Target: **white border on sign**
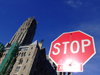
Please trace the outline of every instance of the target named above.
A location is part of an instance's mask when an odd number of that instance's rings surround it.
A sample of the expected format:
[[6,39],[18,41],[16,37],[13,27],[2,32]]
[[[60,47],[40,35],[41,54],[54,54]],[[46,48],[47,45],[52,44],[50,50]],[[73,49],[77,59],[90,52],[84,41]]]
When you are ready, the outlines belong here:
[[90,35],[81,31],[82,30],[76,30],[78,31],[66,32],[63,33],[54,40],[51,42],[49,53],[49,57],[56,65],[57,67],[58,65],[50,56],[52,43],[61,36],[66,33],[72,33],[77,32],[81,32],[86,35],[92,38],[93,44],[94,48],[93,46],[94,50],[94,54],[91,55],[90,58],[87,59],[83,65],[85,65],[96,53],[95,45],[94,42],[94,38]]

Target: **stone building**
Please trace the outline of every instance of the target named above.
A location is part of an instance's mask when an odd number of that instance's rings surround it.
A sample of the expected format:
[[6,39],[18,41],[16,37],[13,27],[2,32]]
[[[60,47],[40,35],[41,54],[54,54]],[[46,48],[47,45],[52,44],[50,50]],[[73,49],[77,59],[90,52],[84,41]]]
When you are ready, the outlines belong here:
[[35,19],[34,20],[34,16],[33,18],[28,18],[21,26],[12,38],[10,42],[6,44],[6,48],[7,47],[11,46],[13,42],[18,42],[20,46],[21,45],[31,44],[34,36],[35,34],[36,27],[37,23]]
[[65,73],[57,73],[56,71],[56,67],[52,61],[46,56],[45,48],[42,48],[42,46],[43,42],[38,43],[37,41],[36,41],[32,43],[33,38],[35,34],[36,25],[37,23],[35,19],[33,18],[28,18],[18,30],[12,38],[10,42],[6,44],[6,45],[4,48],[0,42],[0,75],[65,75]]

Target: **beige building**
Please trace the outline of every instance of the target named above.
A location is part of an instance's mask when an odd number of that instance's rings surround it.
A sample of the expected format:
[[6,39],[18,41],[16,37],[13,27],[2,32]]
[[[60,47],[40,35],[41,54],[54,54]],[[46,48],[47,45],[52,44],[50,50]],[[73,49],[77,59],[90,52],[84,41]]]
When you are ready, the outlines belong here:
[[[0,75],[65,75],[65,73],[60,73],[62,72],[57,73],[56,70],[56,65],[52,62],[48,56],[46,56],[45,48],[42,48],[42,46],[43,42],[38,43],[37,41],[36,41],[32,43],[33,38],[35,34],[36,25],[37,23],[35,19],[33,18],[28,18],[18,30],[12,38],[10,42],[6,44],[5,48],[4,48],[0,54],[1,54],[0,57]],[[16,47],[16,44],[14,48],[13,45],[14,42],[18,42],[19,46],[20,47]],[[17,48],[17,52],[16,50]]]
[[12,38],[10,42],[6,44],[6,48],[7,47],[11,46],[13,42],[18,42],[20,46],[21,45],[24,45],[31,44],[34,36],[35,34],[36,27],[37,23],[35,19],[34,20],[34,16],[33,18],[29,18],[23,23],[15,34]]

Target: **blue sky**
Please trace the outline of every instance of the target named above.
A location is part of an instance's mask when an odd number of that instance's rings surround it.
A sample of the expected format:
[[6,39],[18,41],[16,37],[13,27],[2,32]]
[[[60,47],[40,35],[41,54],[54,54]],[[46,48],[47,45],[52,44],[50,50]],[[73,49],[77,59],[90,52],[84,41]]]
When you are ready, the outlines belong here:
[[46,54],[50,53],[49,52],[51,42],[55,39],[60,35],[65,32],[69,32],[73,31],[80,30],[94,37],[95,44],[96,50],[96,55],[88,62],[84,65],[84,71],[80,73],[74,73],[71,75],[100,75],[100,69],[99,71],[100,65],[100,45],[100,24],[100,0],[8,0],[0,0],[0,37],[0,42],[4,44],[5,44],[10,41],[12,37],[18,29],[28,17],[32,17],[35,16],[35,18],[38,22],[35,36],[33,40],[33,41],[38,40],[39,43],[42,40],[40,39],[44,39],[44,42],[43,47],[46,47]]

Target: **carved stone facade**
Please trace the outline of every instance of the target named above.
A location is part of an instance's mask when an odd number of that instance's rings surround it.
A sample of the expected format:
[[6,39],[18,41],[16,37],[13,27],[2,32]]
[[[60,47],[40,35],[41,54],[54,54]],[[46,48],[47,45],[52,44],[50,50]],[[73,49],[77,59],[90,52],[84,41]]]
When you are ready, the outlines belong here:
[[15,56],[14,58],[8,67],[4,75],[64,75],[66,74],[62,72],[58,72],[57,74],[56,70],[56,66],[46,55],[45,48],[42,48],[42,46],[43,42],[38,43],[36,40],[33,44],[32,41],[35,34],[36,25],[37,23],[35,19],[33,18],[28,18],[18,30],[12,38],[10,42],[6,44],[6,45],[3,51],[2,57],[0,57],[0,65],[3,61],[3,60],[7,54],[10,48],[13,43],[14,42],[18,42],[20,46],[19,47],[16,54],[16,58]]
[[13,42],[18,42],[20,46],[21,45],[24,45],[31,44],[34,36],[35,34],[36,25],[37,23],[35,19],[34,20],[34,16],[33,18],[28,18],[21,26],[12,38],[10,42],[6,44],[6,47],[10,47],[11,46]]
[[[16,57],[15,58],[11,63],[6,71],[7,72],[3,75],[57,75],[56,70],[55,72],[55,68],[54,70],[53,68],[49,62],[46,58],[45,48],[42,48],[42,44],[44,43],[39,43],[36,41],[32,43],[32,44],[24,46],[20,46],[18,49],[18,53],[16,53]],[[0,59],[0,63],[2,63],[3,60],[7,54],[9,49],[11,48],[9,47],[7,48],[5,48],[2,56]]]

